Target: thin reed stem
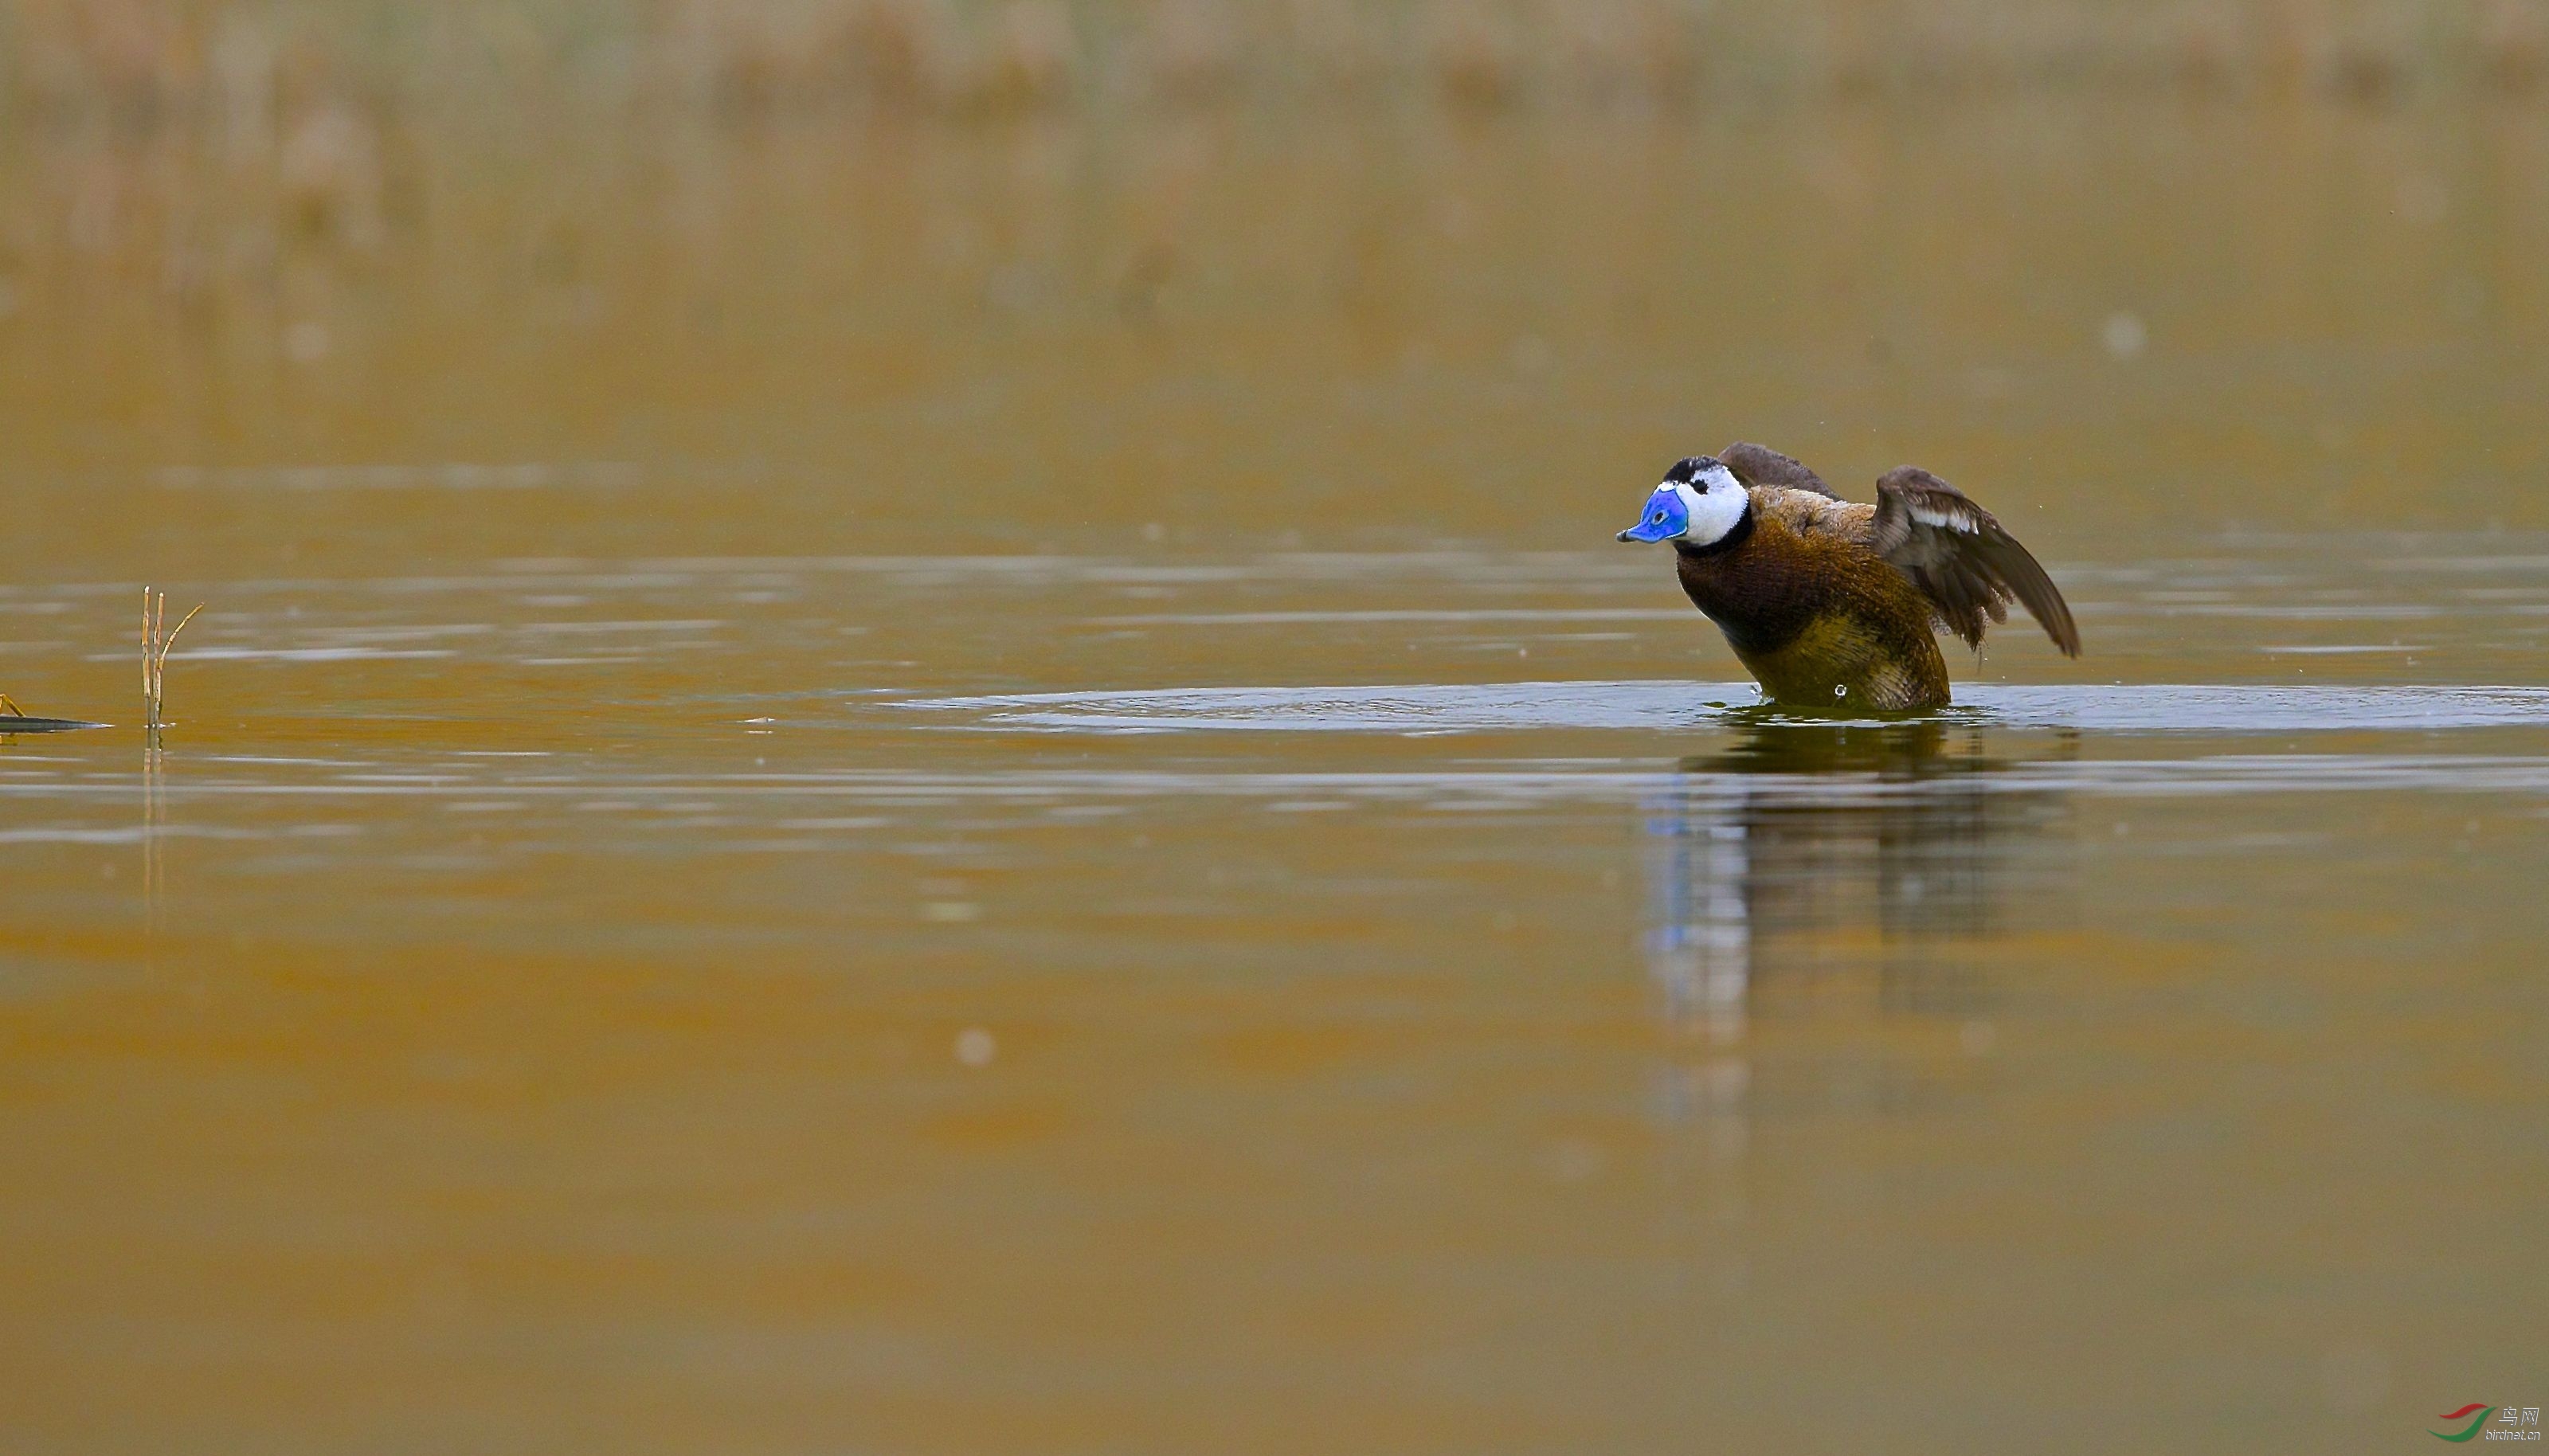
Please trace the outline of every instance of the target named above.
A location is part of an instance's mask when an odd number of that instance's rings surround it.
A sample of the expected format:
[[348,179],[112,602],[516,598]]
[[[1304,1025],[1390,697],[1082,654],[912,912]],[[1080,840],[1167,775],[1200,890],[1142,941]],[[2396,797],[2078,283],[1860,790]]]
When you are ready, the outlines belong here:
[[143,691],[146,729],[154,733],[164,726],[164,680],[166,657],[178,634],[204,608],[201,603],[185,613],[173,629],[165,626],[165,593],[145,587],[143,592],[142,635]]

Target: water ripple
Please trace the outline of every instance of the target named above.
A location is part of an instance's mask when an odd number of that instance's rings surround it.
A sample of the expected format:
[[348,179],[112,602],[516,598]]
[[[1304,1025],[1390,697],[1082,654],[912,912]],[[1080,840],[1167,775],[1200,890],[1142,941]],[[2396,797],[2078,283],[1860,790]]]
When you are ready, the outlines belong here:
[[[1763,713],[1751,684],[1651,681],[1292,687],[1243,687],[945,697],[905,701],[890,706],[961,716],[964,726],[986,730],[1111,732],[1233,731],[1446,733],[1556,729],[1684,730],[1757,720]],[[1939,716],[1951,721],[1998,727],[2139,733],[2223,733],[2328,731],[2403,731],[2549,725],[2549,687],[2168,684],[2094,686],[1978,683],[1959,687],[1959,703]]]

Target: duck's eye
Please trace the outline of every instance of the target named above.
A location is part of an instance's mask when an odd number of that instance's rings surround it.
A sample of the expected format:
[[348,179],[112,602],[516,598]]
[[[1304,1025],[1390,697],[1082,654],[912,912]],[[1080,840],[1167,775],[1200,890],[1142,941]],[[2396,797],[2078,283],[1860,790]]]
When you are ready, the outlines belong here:
[[1664,519],[1664,513],[1659,509],[1652,513],[1651,519],[1651,523],[1661,523]]

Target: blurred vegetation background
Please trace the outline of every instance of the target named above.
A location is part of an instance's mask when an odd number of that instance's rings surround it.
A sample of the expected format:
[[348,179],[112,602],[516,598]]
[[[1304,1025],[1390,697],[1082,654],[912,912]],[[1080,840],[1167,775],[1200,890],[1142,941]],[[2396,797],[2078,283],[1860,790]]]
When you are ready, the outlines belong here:
[[[2549,300],[2549,0],[532,0],[518,2],[0,0],[0,467],[18,495],[5,572],[98,571],[198,538],[168,524],[156,546],[87,524],[102,491],[153,523],[229,517],[252,550],[302,550],[321,529],[388,551],[635,547],[650,515],[731,547],[935,541],[936,495],[955,480],[1055,529],[1295,530],[1358,520],[1568,539],[1655,461],[1741,433],[1773,438],[1852,479],[1922,458],[2059,513],[2338,524],[2383,515],[2549,524],[2516,484],[2549,462],[2539,332]],[[1342,510],[1378,482],[1459,481],[1461,501]],[[478,508],[464,542],[430,490],[513,486],[525,504]],[[2407,505],[2381,500],[2384,471],[2419,477]]]
[[1728,106],[1778,94],[1935,93],[2028,86],[2099,86],[2261,93],[2317,90],[2364,101],[2434,87],[2481,86],[2528,94],[2549,81],[2549,7],[2536,0],[536,0],[531,3],[171,3],[151,0],[12,0],[0,7],[1,76],[16,112],[61,122],[203,127],[238,143],[278,127],[288,136],[333,106],[356,109],[373,124],[519,104],[530,90],[628,107],[702,108],[735,116],[805,108],[943,119],[1120,105],[1223,106],[1293,101],[1424,101],[1464,108]]

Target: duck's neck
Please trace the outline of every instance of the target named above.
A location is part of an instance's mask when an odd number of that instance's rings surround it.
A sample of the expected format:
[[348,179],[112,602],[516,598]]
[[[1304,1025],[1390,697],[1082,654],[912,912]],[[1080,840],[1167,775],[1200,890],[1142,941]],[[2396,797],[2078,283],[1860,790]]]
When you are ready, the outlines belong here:
[[1685,540],[1675,540],[1674,545],[1677,553],[1683,557],[1701,559],[1723,555],[1736,549],[1751,536],[1756,524],[1756,510],[1747,499],[1744,510],[1733,525],[1714,541],[1695,545]]

